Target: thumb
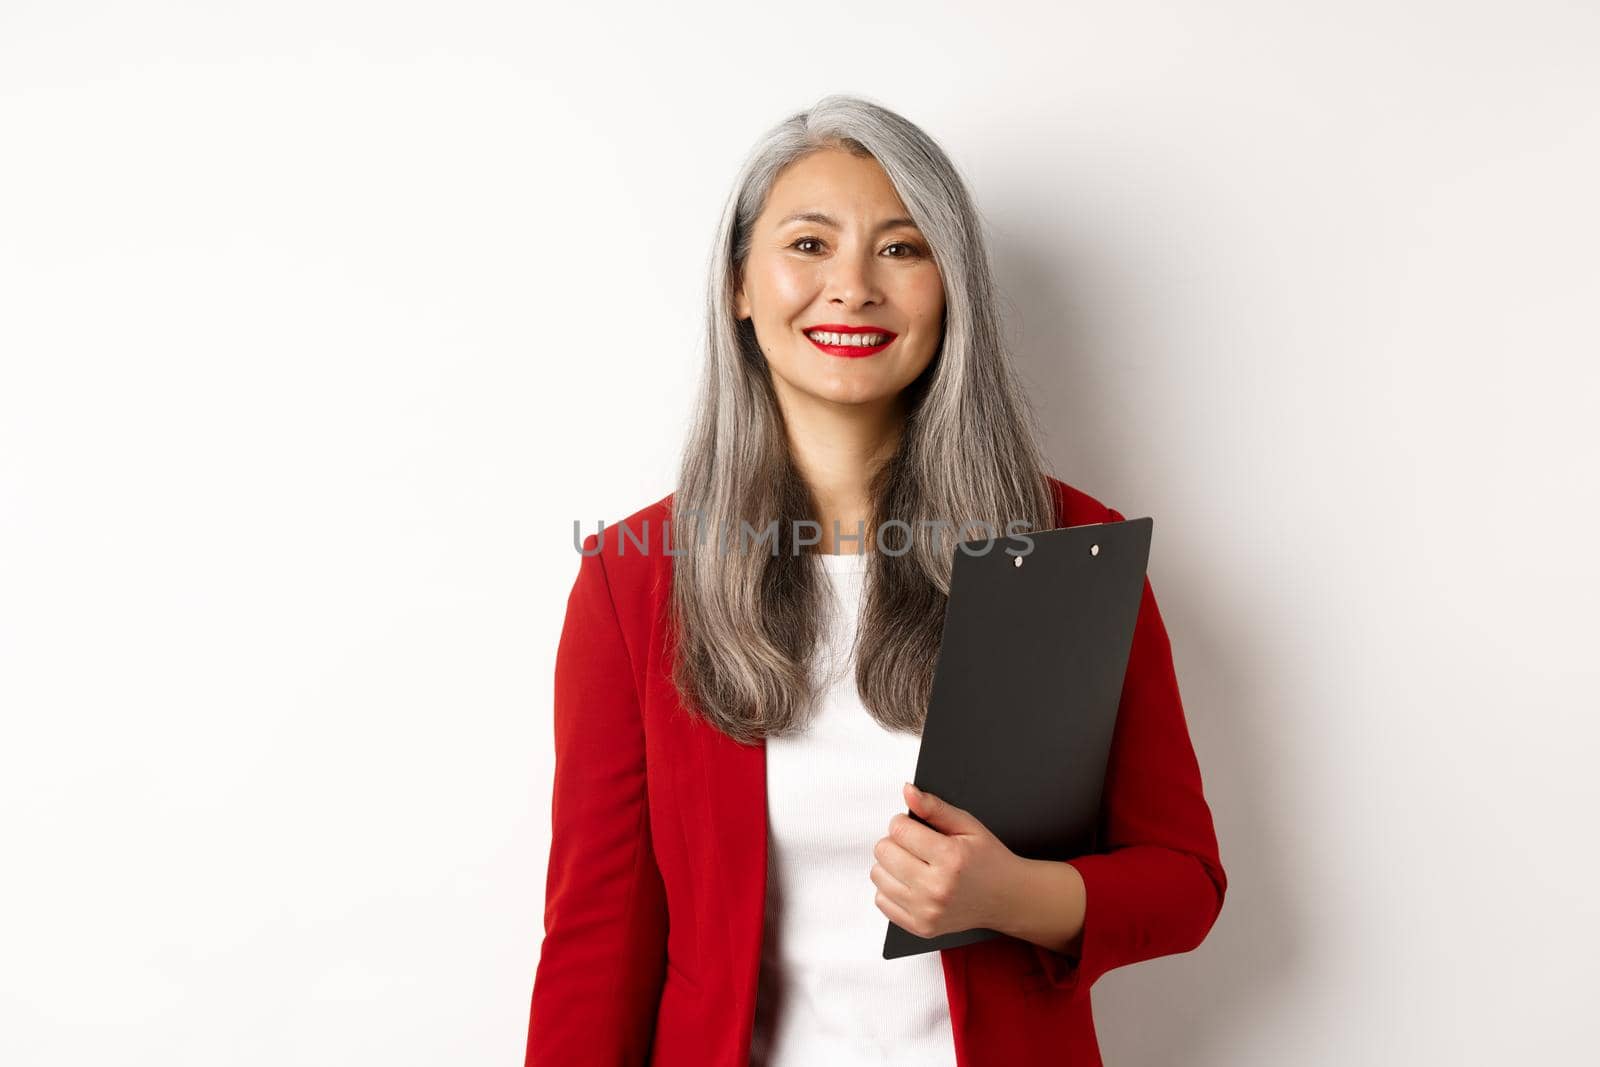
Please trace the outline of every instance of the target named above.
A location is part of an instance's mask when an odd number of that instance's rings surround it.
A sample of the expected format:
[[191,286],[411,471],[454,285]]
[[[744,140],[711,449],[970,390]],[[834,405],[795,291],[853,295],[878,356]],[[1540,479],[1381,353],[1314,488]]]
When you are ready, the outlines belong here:
[[918,789],[912,783],[906,782],[902,789],[911,810],[937,829],[949,833],[971,832],[979,825],[975,817],[963,809],[933,794]]

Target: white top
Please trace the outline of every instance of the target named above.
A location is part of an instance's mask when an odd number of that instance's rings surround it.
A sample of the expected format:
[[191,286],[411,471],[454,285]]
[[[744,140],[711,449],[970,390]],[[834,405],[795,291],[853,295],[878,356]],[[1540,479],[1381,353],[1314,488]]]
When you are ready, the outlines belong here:
[[956,1067],[955,1051],[940,953],[936,951],[888,960],[881,957],[888,920],[873,902],[877,889],[870,876],[876,842],[887,834],[890,817],[906,810],[900,783],[913,780],[921,736],[885,730],[863,707],[854,681],[854,642],[869,556],[850,552],[821,556],[832,594],[813,673],[823,684],[814,718],[801,736],[766,739],[768,842],[766,914],[750,1067]]

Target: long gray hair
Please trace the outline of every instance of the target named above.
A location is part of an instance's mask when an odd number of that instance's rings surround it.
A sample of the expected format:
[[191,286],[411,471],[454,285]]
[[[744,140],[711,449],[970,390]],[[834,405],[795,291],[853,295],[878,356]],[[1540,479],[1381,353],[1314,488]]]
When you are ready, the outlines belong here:
[[[814,705],[809,663],[820,639],[826,576],[812,553],[798,551],[795,522],[818,519],[815,498],[792,460],[771,376],[751,322],[735,316],[735,288],[751,244],[751,231],[776,178],[789,165],[822,148],[839,147],[878,161],[930,247],[946,293],[944,337],[929,367],[903,393],[907,413],[895,453],[872,473],[865,545],[889,548],[871,551],[856,650],[856,685],[869,714],[890,730],[920,733],[932,685],[956,541],[1016,532],[1018,519],[1034,531],[1054,528],[1054,495],[1043,471],[1037,425],[1003,347],[991,272],[977,214],[964,183],[944,151],[916,125],[884,107],[849,95],[831,95],[773,127],[754,148],[739,174],[720,222],[710,268],[704,372],[672,502],[674,557],[670,620],[676,647],[672,675],[687,708],[741,743],[802,729]],[[734,550],[744,530],[763,531],[775,520],[778,528],[772,551]]]

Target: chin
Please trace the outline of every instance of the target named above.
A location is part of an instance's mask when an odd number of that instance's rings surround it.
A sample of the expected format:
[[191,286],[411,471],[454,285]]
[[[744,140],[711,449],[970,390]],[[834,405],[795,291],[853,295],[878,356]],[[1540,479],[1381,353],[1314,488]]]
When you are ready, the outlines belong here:
[[895,394],[895,390],[871,389],[867,390],[853,389],[823,389],[811,394],[818,399],[833,403],[848,405],[859,405],[879,402]]

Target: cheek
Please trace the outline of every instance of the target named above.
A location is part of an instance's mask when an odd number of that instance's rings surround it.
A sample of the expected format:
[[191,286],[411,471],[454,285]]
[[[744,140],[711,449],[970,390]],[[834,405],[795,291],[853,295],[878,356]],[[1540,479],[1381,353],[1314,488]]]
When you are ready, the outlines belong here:
[[777,259],[753,262],[750,279],[754,284],[756,300],[766,307],[757,307],[757,313],[767,317],[785,317],[809,305],[814,297],[817,286],[817,273],[815,268],[807,264]]
[[936,334],[945,307],[944,290],[940,275],[935,270],[927,270],[911,280],[911,284],[905,296],[905,306],[924,331]]
[[792,312],[809,305],[812,301],[818,285],[816,269],[806,264],[781,262],[773,271],[773,292],[779,307],[784,311]]

